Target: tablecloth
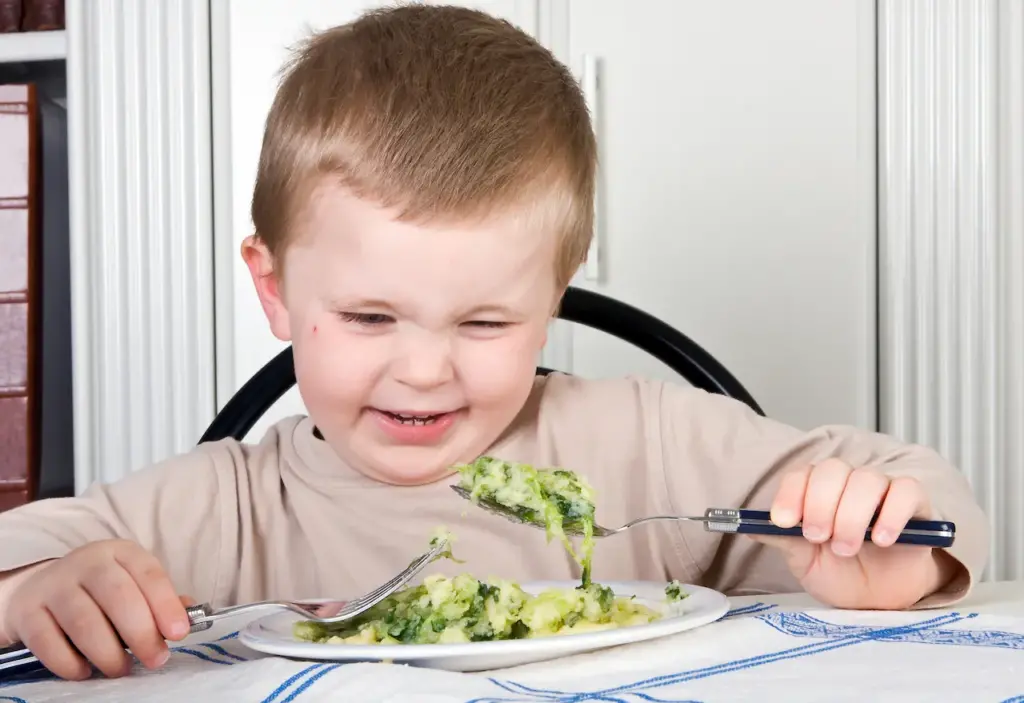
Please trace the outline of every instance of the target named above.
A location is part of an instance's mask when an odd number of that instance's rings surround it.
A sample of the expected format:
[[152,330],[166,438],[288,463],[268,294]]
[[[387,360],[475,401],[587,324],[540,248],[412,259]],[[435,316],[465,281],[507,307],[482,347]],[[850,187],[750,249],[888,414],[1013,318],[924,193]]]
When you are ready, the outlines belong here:
[[166,667],[153,673],[140,668],[124,679],[71,682],[48,680],[0,685],[0,703],[153,701],[251,701],[261,703],[314,703],[324,701],[400,703],[563,703],[591,701],[610,703],[723,703],[729,701],[815,701],[962,701],[974,703],[1024,703],[1024,616],[966,609],[891,613],[838,611],[816,607],[796,607],[746,599],[716,623],[668,638],[498,671],[464,674],[389,664],[305,662],[260,655],[241,645],[235,632],[217,633],[175,647]]

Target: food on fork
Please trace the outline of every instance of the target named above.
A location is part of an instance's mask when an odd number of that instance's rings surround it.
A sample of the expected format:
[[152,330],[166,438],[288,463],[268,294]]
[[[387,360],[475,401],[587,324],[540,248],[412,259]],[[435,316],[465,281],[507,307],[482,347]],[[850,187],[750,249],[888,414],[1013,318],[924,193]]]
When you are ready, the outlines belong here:
[[[586,481],[574,472],[559,468],[538,469],[528,464],[507,461],[484,456],[471,463],[456,466],[460,477],[459,486],[469,492],[471,501],[488,500],[509,508],[525,521],[544,526],[549,540],[557,536],[570,554],[582,567],[582,581],[584,588],[590,584],[591,562],[594,541],[593,532],[595,517],[594,491]],[[571,525],[584,535],[579,550],[575,550],[565,531]]]
[[[562,469],[537,469],[532,466],[483,456],[472,463],[458,466],[460,485],[475,500],[493,501],[511,510],[522,520],[544,526],[549,539],[558,536],[582,569],[582,584],[574,588],[549,588],[532,595],[512,580],[492,578],[485,582],[465,572],[451,578],[438,574],[427,576],[421,584],[402,589],[350,620],[326,624],[302,621],[295,624],[293,633],[297,640],[328,644],[443,644],[536,638],[647,624],[664,617],[661,611],[635,601],[633,597],[616,596],[611,588],[592,582],[590,576],[595,508],[592,487],[576,473]],[[453,534],[445,527],[438,527],[432,536],[431,547],[443,540],[448,546],[439,556],[461,563],[452,553]],[[670,607],[688,596],[676,580],[665,587],[665,603]],[[584,535],[580,550],[574,550],[565,529]]]

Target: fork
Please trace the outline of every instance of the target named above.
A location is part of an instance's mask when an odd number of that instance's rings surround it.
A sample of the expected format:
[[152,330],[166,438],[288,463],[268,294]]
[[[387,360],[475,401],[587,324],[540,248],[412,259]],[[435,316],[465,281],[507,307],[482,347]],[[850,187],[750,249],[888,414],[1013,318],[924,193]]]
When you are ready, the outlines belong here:
[[[773,524],[768,511],[741,509],[709,508],[703,516],[679,516],[667,515],[642,517],[615,528],[608,528],[594,523],[593,532],[595,537],[603,538],[624,532],[637,525],[658,521],[693,521],[703,523],[705,530],[711,532],[802,537],[802,523],[786,528]],[[897,543],[912,545],[944,548],[952,545],[955,538],[955,524],[949,521],[915,520],[909,521],[896,540]],[[470,491],[460,486],[450,486],[456,493],[491,513],[515,522],[543,529],[545,525],[531,518],[527,513],[483,497],[474,498]],[[578,536],[584,533],[578,523],[563,524],[563,531],[568,535]],[[873,517],[865,534],[865,539],[870,539],[871,529],[876,522]]]
[[[305,620],[318,623],[334,623],[353,618],[379,603],[405,585],[428,564],[438,558],[448,548],[448,540],[443,538],[433,539],[429,550],[410,563],[408,567],[393,578],[372,591],[353,601],[325,601],[313,603],[283,600],[269,600],[215,609],[208,603],[185,607],[190,625],[190,634],[209,629],[216,621],[242,614],[265,609],[290,611],[299,615]],[[44,670],[45,666],[22,643],[15,643],[0,650],[0,680],[6,680]],[[122,645],[127,652],[128,648],[122,640]]]

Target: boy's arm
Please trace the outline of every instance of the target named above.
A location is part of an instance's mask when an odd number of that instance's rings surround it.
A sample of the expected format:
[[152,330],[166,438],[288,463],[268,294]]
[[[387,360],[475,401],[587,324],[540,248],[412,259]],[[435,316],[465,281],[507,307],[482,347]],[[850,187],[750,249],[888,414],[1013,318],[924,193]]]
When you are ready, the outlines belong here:
[[116,483],[91,486],[82,496],[38,501],[0,514],[0,613],[18,583],[49,560],[59,558],[88,543],[121,538],[138,543],[157,558],[180,593],[201,600],[210,600],[217,594],[222,554],[230,553],[229,530],[225,530],[226,502],[236,499],[234,456],[225,444],[213,444],[131,474]]
[[[874,467],[890,477],[909,476],[920,482],[931,504],[929,519],[953,521],[957,527],[956,543],[945,552],[953,559],[952,578],[934,594],[920,601],[915,608],[948,605],[965,597],[984,569],[988,554],[989,526],[963,475],[931,449],[900,442],[888,436],[849,427],[827,426],[804,432],[760,416],[738,401],[690,388],[665,384],[661,390],[659,426],[668,493],[672,509],[683,515],[709,507],[770,509],[782,475],[834,456],[853,467]],[[767,593],[797,587],[778,551],[738,535],[725,538],[683,527],[681,537],[703,571],[704,580],[709,586],[735,593]]]

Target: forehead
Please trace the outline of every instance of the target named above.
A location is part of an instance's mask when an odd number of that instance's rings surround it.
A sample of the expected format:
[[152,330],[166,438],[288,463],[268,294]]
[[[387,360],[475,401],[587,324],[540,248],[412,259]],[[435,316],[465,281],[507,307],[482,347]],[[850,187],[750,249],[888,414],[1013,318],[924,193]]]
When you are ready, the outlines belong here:
[[418,223],[397,220],[397,213],[360,199],[339,186],[322,185],[312,197],[298,225],[294,244],[289,248],[286,275],[295,267],[297,276],[310,277],[342,294],[391,296],[424,291],[426,285],[432,292],[482,296],[513,295],[550,283],[553,293],[557,239],[540,208],[523,208],[472,221]]

